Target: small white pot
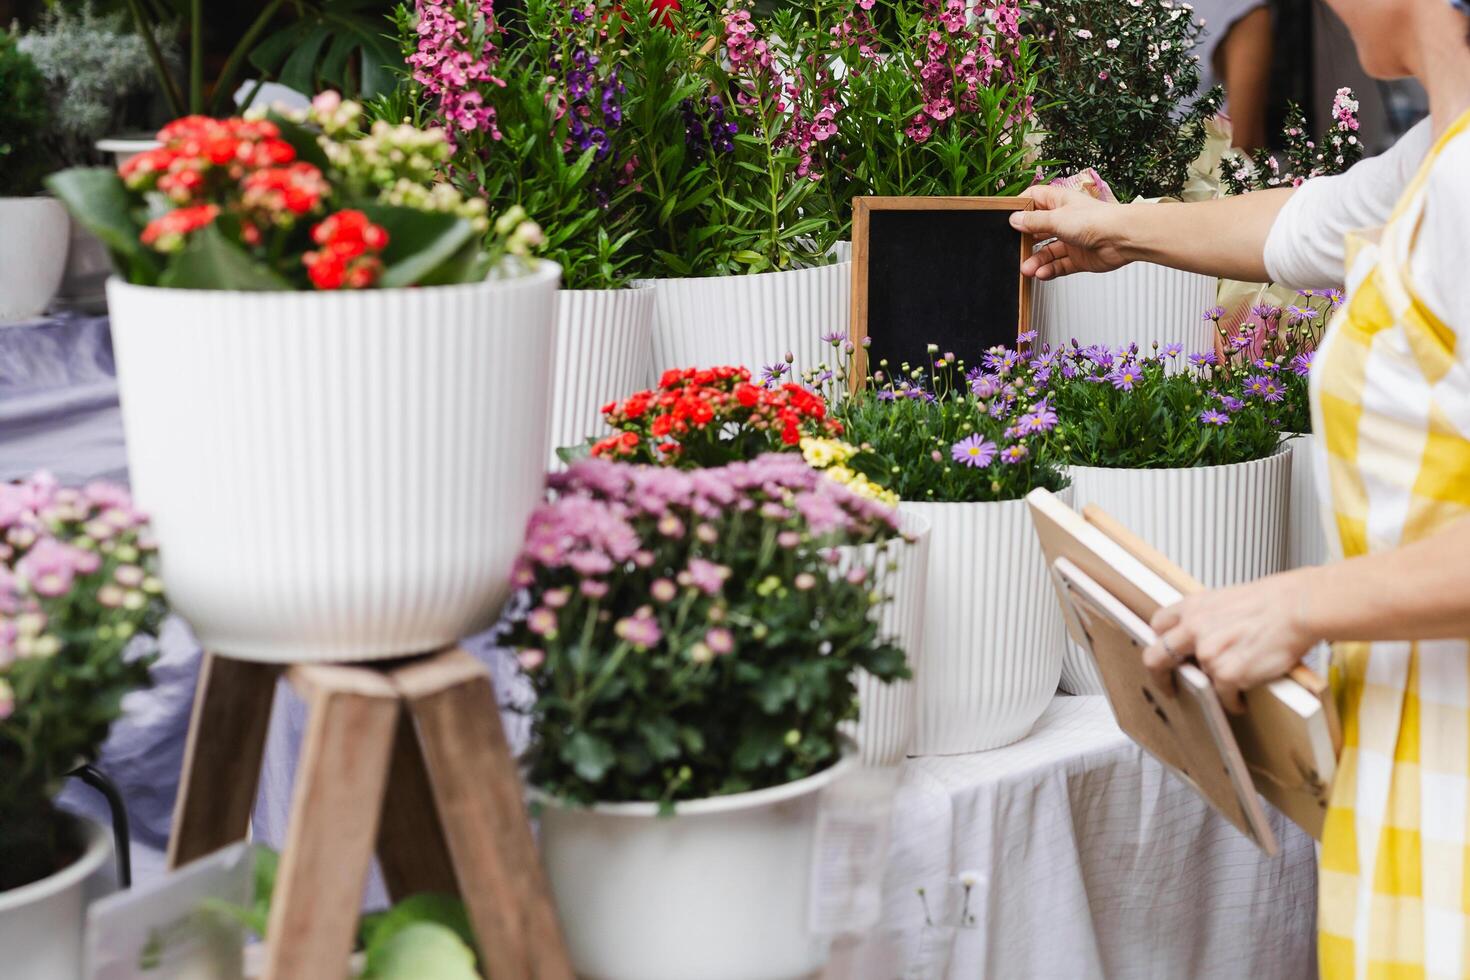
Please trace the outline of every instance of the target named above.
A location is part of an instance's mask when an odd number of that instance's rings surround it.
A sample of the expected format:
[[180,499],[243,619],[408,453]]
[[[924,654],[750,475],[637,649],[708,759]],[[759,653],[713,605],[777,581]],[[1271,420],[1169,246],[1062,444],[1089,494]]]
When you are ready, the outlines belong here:
[[188,619],[205,649],[265,661],[360,660],[431,650],[491,625],[508,593],[510,570],[530,513],[541,498],[546,454],[557,265],[543,263],[525,276],[457,286],[334,292],[238,292],[138,287],[111,279],[108,296],[132,486],[138,503],[149,512],[160,547],[162,576],[174,609]]
[[884,683],[861,669],[855,674],[860,710],[859,721],[843,726],[843,731],[857,743],[863,764],[878,767],[898,765],[907,755],[912,745],[916,718],[916,686],[922,670],[925,603],[929,567],[931,525],[927,517],[915,512],[901,512],[900,525],[904,533],[915,538],[911,544],[900,539],[859,549],[863,563],[875,569],[873,588],[892,598],[879,608],[880,635],[897,643],[904,650],[911,680]]
[[1310,433],[1287,433],[1287,444],[1290,448],[1292,460],[1291,474],[1287,568],[1324,564],[1328,560],[1327,533],[1321,499],[1315,477],[1315,466],[1313,458],[1317,444],[1316,437]]
[[112,855],[111,835],[97,824],[81,818],[68,817],[81,832],[84,852],[71,864],[48,877],[16,889],[0,892],[0,957],[4,957],[0,973],[7,977],[53,980],[81,980],[82,974],[88,881]]
[[777,787],[678,804],[676,816],[660,818],[654,803],[607,803],[587,809],[562,806],[532,791],[543,804],[540,819],[541,851],[576,975],[584,980],[794,980],[815,975],[829,958],[830,937],[814,936],[807,929],[816,822],[822,790],[849,771],[856,759],[848,755],[839,764],[805,779]]
[[745,275],[653,280],[656,295],[653,338],[653,375],[672,368],[742,365],[757,373],[763,365],[781,362],[787,352],[794,354],[796,373],[832,360],[833,348],[820,339],[825,333],[848,333],[852,269],[851,261],[843,261],[806,269]]
[[1146,353],[1153,342],[1182,344],[1186,353],[1215,349],[1214,323],[1203,319],[1203,312],[1217,304],[1218,279],[1144,262],[1135,262],[1107,274],[1080,273],[1036,284],[1033,296],[1033,323],[1042,341],[1056,348],[1076,338],[1082,345],[1101,344],[1114,348],[1137,342]]
[[120,167],[134,157],[144,152],[162,147],[162,143],[156,139],[148,137],[138,138],[119,138],[102,138],[93,145],[98,151],[113,154],[115,166]]
[[13,198],[0,197],[0,323],[30,319],[45,312],[60,285],[66,266],[71,223],[65,208],[57,199],[43,196]]
[[648,386],[651,374],[651,333],[655,291],[645,282],[626,289],[590,290],[562,290],[557,293],[557,317],[549,462],[553,470],[563,466],[555,450],[584,444],[588,437],[608,434],[600,409],[610,401],[622,399]]
[[[1206,586],[1214,588],[1246,582],[1286,569],[1289,494],[1293,468],[1291,450],[1285,446],[1264,459],[1230,465],[1164,469],[1127,469],[1078,466],[1070,468],[1076,507],[1095,504]],[[1067,641],[1062,671],[1062,688],[1072,694],[1102,694],[1103,685],[1089,654]]]
[[[1024,738],[1056,693],[1065,627],[1047,576],[1045,559],[1035,535],[1025,500],[982,503],[901,503],[901,509],[927,517],[931,521],[930,570],[926,595],[922,669],[919,674],[917,730],[913,750],[918,755],[965,753],[1001,747]],[[1070,503],[1071,490],[1063,489],[1057,496]]]

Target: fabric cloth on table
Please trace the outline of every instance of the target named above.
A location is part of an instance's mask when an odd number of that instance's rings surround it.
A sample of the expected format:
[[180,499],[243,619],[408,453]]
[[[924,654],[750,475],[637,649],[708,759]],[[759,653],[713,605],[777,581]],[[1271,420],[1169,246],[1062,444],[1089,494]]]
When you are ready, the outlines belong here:
[[[1025,740],[1009,747],[970,755],[909,759],[905,765],[895,803],[882,923],[865,945],[845,952],[843,969],[828,976],[867,980],[964,980],[1024,978],[1238,978],[1296,980],[1314,975],[1316,871],[1314,842],[1274,810],[1270,816],[1282,850],[1270,859],[1201,801],[1195,791],[1147,756],[1117,727],[1105,698],[1058,696]],[[971,927],[957,926],[964,902],[955,877],[971,871],[978,879],[967,904]],[[919,889],[924,888],[932,926],[927,926]]]

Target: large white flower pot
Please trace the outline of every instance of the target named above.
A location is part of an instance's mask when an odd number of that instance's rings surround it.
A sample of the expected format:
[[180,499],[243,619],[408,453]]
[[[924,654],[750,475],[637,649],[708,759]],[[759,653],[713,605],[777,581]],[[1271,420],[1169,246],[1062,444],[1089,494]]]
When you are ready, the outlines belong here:
[[815,975],[828,959],[830,938],[813,935],[807,930],[816,823],[822,791],[856,764],[850,755],[839,764],[806,779],[773,788],[679,804],[674,817],[659,817],[654,803],[609,803],[587,809],[563,807],[541,796],[540,839],[543,860],[555,898],[574,969],[583,980],[794,980]]
[[744,365],[756,372],[764,365],[780,362],[788,351],[794,355],[796,373],[833,360],[833,347],[821,340],[822,334],[848,332],[852,268],[850,261],[842,261],[807,269],[746,275],[654,280],[655,300],[653,343],[654,375],[670,368]]
[[[1065,626],[1048,580],[1044,556],[1037,542],[1025,500],[983,503],[901,503],[901,509],[927,517],[931,521],[930,568],[926,593],[922,668],[919,675],[914,755],[957,754],[996,748],[1024,739],[1057,691]],[[1070,503],[1070,489],[1057,495]]]
[[190,622],[204,648],[243,658],[276,661],[372,659],[434,649],[490,625],[508,594],[510,569],[531,511],[541,498],[546,454],[555,294],[560,268],[544,262],[525,276],[468,285],[390,290],[261,293],[147,288],[111,280],[108,296],[132,486],[138,503],[149,512],[161,550],[161,573],[174,609]]
[[549,462],[554,470],[563,466],[555,451],[559,448],[584,445],[588,437],[608,434],[600,409],[609,402],[622,399],[648,386],[651,373],[651,332],[655,293],[648,283],[625,289],[591,290],[560,290],[557,295],[557,317]]
[[1218,279],[1145,262],[1135,262],[1107,274],[1079,273],[1034,285],[1032,322],[1044,342],[1054,347],[1069,344],[1074,337],[1083,345],[1100,344],[1115,348],[1136,342],[1146,351],[1153,342],[1182,344],[1186,353],[1215,349],[1214,323],[1203,319],[1203,313],[1216,304]]
[[0,892],[0,976],[41,980],[78,980],[82,979],[87,882],[113,854],[110,834],[94,822],[71,817],[79,831],[84,850],[70,865],[43,879],[13,890]]
[[1315,465],[1313,459],[1317,444],[1315,435],[1292,433],[1286,438],[1292,457],[1291,474],[1287,568],[1294,568],[1325,563],[1329,559],[1323,509],[1315,477]]
[[[1265,459],[1229,465],[1166,469],[1122,469],[1079,466],[1071,468],[1075,506],[1097,505],[1206,586],[1212,588],[1243,583],[1286,569],[1288,509],[1293,466],[1291,450],[1284,446]],[[1103,685],[1089,654],[1067,641],[1062,671],[1062,689],[1074,694],[1102,694]]]
[[37,196],[16,198],[0,197],[0,323],[28,319],[43,313],[55,295],[65,272],[70,231],[70,221],[64,206],[54,198]]
[[931,525],[927,517],[913,511],[900,514],[900,525],[905,535],[913,538],[912,544],[899,539],[858,549],[863,563],[875,569],[873,588],[890,598],[878,610],[881,635],[896,642],[904,651],[912,679],[884,683],[861,669],[856,675],[860,713],[858,721],[844,726],[844,732],[857,743],[863,764],[876,767],[897,765],[906,757],[912,745],[916,719],[916,689],[922,666],[926,595],[930,556]]

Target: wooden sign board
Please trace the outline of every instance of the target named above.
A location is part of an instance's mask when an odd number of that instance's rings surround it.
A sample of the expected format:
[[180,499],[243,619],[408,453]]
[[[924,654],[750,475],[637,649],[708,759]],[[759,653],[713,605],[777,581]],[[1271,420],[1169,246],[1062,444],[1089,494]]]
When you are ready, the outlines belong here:
[[[1032,252],[1032,238],[1009,227],[1010,213],[1034,208],[1030,199],[1011,197],[857,197],[854,202],[851,337],[859,352],[854,381],[858,385],[884,357],[895,367],[904,362],[923,367],[930,363],[929,343],[974,365],[983,351],[998,344],[1013,346],[1019,333],[1030,329],[1030,282],[1020,274],[1020,262]],[[870,336],[872,343],[864,358],[862,340]]]
[[[1342,738],[1334,706],[1324,679],[1305,667],[1297,667],[1290,675],[1246,693],[1244,713],[1228,718],[1238,746],[1254,778],[1257,790],[1303,829],[1320,840]],[[1037,534],[1050,566],[1066,558],[1145,623],[1160,609],[1204,588],[1175,564],[1095,506],[1085,507],[1081,515],[1043,489],[1027,496]],[[1074,622],[1067,623],[1075,641],[1085,647],[1088,641]]]
[[1165,690],[1144,665],[1141,652],[1156,639],[1147,625],[1064,556],[1052,568],[1070,626],[1085,638],[1084,645],[1095,659],[1118,724],[1134,741],[1195,788],[1206,801],[1269,855],[1277,853],[1277,843],[1223,709],[1209,680],[1195,665],[1183,664],[1175,672],[1175,690]]

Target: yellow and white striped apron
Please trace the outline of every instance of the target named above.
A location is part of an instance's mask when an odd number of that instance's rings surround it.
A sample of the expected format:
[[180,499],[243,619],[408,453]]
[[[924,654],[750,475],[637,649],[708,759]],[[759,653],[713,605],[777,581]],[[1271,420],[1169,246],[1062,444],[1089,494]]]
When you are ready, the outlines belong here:
[[[1319,958],[1325,978],[1470,977],[1470,821],[1470,640],[1344,643],[1333,650],[1332,683],[1343,720],[1344,746],[1322,842],[1319,907]],[[1425,206],[1428,172],[1445,145],[1470,129],[1467,113],[1438,141],[1374,243],[1359,239],[1349,250],[1349,299],[1331,324],[1315,362],[1311,381],[1317,476],[1329,509],[1329,537],[1343,558],[1383,551],[1420,539],[1470,513],[1470,340],[1460,346],[1455,327],[1470,333],[1470,324],[1446,324],[1422,303],[1410,271]],[[1464,264],[1464,254],[1438,258]]]

